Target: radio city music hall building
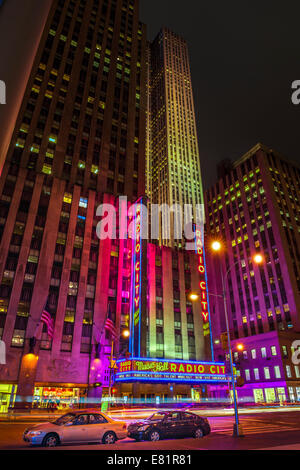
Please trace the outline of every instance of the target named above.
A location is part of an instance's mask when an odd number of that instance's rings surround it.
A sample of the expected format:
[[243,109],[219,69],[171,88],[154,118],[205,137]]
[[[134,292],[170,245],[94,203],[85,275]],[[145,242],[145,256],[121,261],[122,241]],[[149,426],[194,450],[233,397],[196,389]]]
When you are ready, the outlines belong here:
[[[294,342],[300,339],[300,187],[300,167],[263,145],[258,144],[239,160],[220,169],[220,180],[205,193],[206,223],[206,241],[208,265],[210,270],[209,285],[209,292],[222,292],[220,270],[224,273],[229,270],[226,286],[227,302],[234,359],[244,381],[243,387],[237,389],[241,400],[252,403],[268,402],[300,401],[300,380],[299,365],[293,362],[292,358],[295,348]],[[221,347],[221,333],[226,332],[223,305],[217,298],[211,297],[211,312],[215,357],[219,360],[224,360],[225,353]],[[251,258],[257,251],[263,255],[263,263],[255,266]],[[219,240],[222,247],[219,254],[210,249],[212,240]],[[242,345],[243,350],[239,351],[237,345]]]

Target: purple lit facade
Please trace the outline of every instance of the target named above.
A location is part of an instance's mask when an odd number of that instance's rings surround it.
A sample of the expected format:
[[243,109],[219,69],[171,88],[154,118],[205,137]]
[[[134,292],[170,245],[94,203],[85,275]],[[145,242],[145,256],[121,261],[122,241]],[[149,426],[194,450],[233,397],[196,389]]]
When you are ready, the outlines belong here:
[[[220,180],[205,193],[206,219],[206,243],[208,256],[209,288],[210,293],[222,293],[220,270],[224,273],[230,270],[227,280],[226,289],[230,328],[234,355],[245,383],[243,387],[238,389],[238,394],[241,399],[248,397],[250,402],[274,402],[300,400],[300,388],[299,367],[292,362],[292,342],[299,339],[300,323],[300,216],[300,168],[264,146],[258,144],[243,157],[220,174]],[[216,361],[224,357],[224,352],[221,347],[221,333],[226,332],[223,301],[213,296],[210,298],[214,349]],[[219,254],[209,249],[211,241],[217,239],[222,243],[223,249]],[[260,265],[255,265],[253,258],[254,253],[262,253],[265,261]],[[245,353],[238,353],[236,346],[241,343],[244,347]],[[266,347],[266,357],[262,357],[261,350]]]

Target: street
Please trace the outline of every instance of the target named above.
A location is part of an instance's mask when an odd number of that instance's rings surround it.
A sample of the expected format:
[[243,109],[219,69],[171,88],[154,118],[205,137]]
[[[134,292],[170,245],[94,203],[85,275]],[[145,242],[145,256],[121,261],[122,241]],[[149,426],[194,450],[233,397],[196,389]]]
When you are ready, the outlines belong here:
[[[151,451],[168,450],[184,451],[193,450],[286,450],[300,450],[300,427],[299,412],[292,411],[290,412],[280,412],[260,413],[248,415],[241,415],[240,420],[244,430],[245,437],[237,438],[232,438],[233,416],[211,417],[209,419],[212,431],[210,435],[200,440],[188,438],[184,439],[159,441],[154,443],[150,442],[136,442],[130,439],[123,440],[114,445],[110,446],[99,445],[61,446],[51,450],[53,451],[58,450],[98,450],[123,451],[134,450],[138,451],[145,450]],[[22,450],[26,449],[35,451],[36,449],[25,444],[22,439],[22,434],[25,428],[33,423],[22,423],[2,422],[0,425],[0,450]]]

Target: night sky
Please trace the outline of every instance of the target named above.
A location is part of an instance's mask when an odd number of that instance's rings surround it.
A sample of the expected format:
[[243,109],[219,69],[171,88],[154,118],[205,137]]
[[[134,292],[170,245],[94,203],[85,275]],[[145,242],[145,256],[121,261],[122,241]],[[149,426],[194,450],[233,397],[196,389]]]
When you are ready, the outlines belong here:
[[291,101],[291,83],[300,78],[300,2],[293,0],[286,2],[280,2],[273,0],[230,0],[224,1],[180,0],[141,0],[141,18],[148,26],[148,37],[152,40],[163,24],[181,35],[188,41],[190,52],[202,171],[204,186],[207,187],[215,182],[216,175],[215,166],[221,160],[227,158],[234,160],[240,157],[258,142],[262,143],[291,159],[300,163],[300,106],[293,105]]

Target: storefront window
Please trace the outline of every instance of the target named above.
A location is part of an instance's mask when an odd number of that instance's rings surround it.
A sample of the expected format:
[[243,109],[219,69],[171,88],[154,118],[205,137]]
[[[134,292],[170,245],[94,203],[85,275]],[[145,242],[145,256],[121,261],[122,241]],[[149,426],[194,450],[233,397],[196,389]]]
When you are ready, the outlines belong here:
[[0,413],[6,413],[9,411],[9,407],[13,406],[16,394],[17,385],[7,384],[0,384]]
[[276,402],[276,398],[275,389],[273,388],[267,388],[269,389],[265,389],[266,402],[268,403],[272,403]]
[[254,398],[255,403],[260,403],[264,402],[264,396],[263,389],[255,389],[253,390]]
[[35,408],[46,408],[63,410],[69,408],[75,408],[78,406],[80,397],[80,388],[69,388],[47,387],[35,387],[34,391],[33,406]]

